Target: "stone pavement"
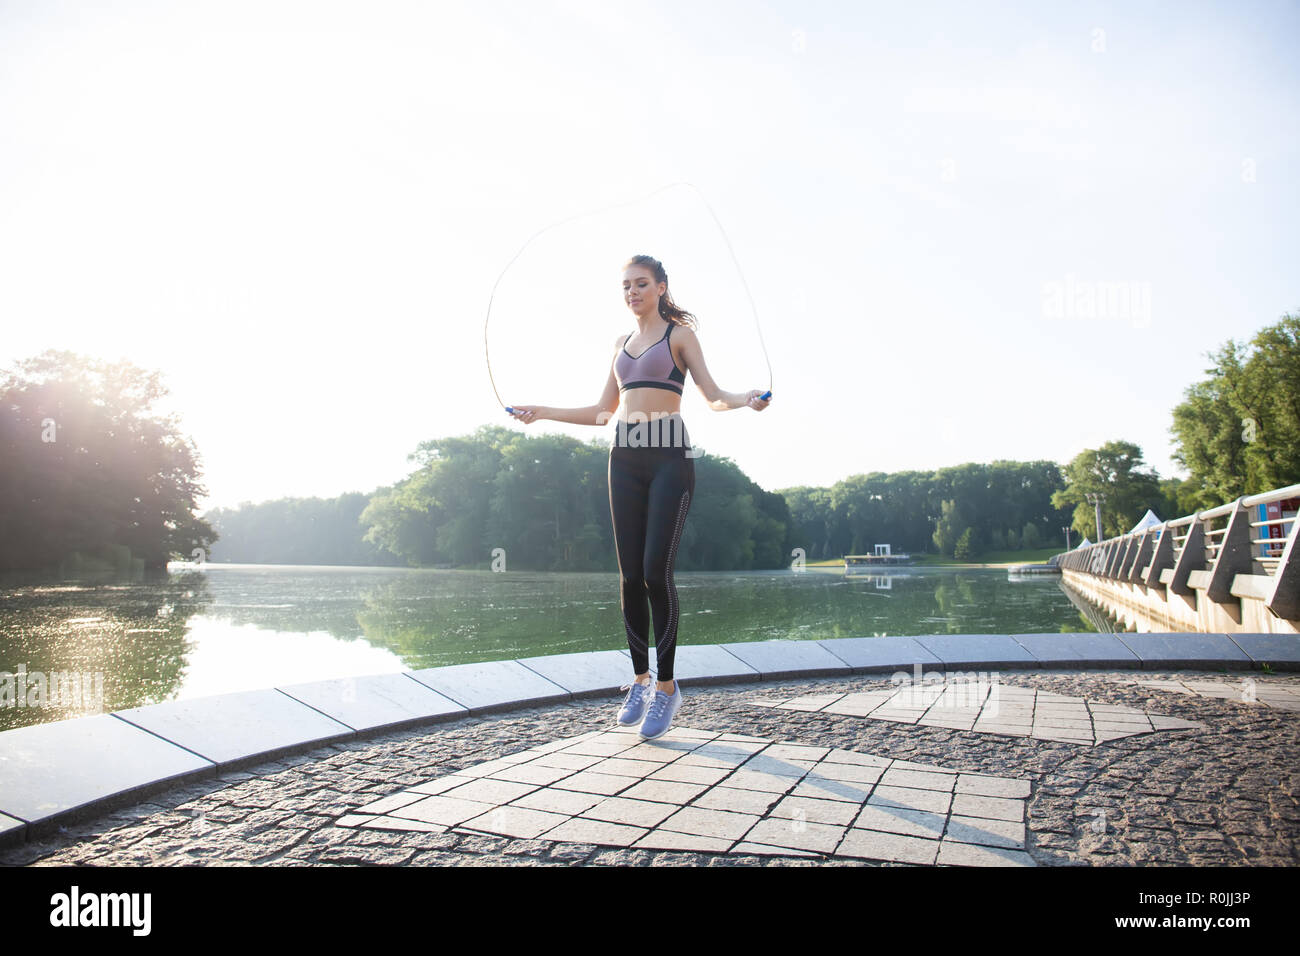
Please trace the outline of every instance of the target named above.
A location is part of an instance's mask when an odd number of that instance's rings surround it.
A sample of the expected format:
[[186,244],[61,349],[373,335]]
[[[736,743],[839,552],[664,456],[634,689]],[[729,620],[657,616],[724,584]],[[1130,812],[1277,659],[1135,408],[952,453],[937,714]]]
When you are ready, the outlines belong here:
[[754,701],[755,706],[855,716],[913,724],[1093,745],[1127,736],[1156,731],[1188,728],[1205,729],[1202,724],[1137,709],[1029,688],[1004,685],[1000,681],[983,677],[923,683],[910,683],[900,687],[858,693],[802,695],[790,698]]
[[681,727],[654,741],[642,741],[634,728],[596,731],[553,742],[434,779],[362,807],[338,824],[374,828],[444,832],[450,828],[510,836],[644,849],[667,849],[802,856],[821,855],[924,864],[1034,863],[1024,852],[1024,803],[1030,792],[1029,781],[983,774],[961,773],[934,765],[884,758],[839,748],[776,743],[762,738]]
[[[957,683],[910,688],[911,701],[885,676],[838,677],[695,687],[683,680],[684,701],[672,733],[651,743],[613,722],[622,695],[479,716],[324,747],[186,785],[0,853],[4,865],[699,865],[1295,865],[1300,859],[1300,721],[1286,703],[1300,693],[1300,677],[1201,671],[1034,670],[997,672],[978,698],[952,701]],[[989,712],[994,691],[1006,710]]]
[[1295,711],[1300,710],[1300,686],[1271,681],[1261,681],[1252,676],[1239,678],[1235,681],[1194,679],[1174,680],[1143,680],[1128,678],[1121,682],[1133,683],[1147,688],[1207,697],[1214,697]]

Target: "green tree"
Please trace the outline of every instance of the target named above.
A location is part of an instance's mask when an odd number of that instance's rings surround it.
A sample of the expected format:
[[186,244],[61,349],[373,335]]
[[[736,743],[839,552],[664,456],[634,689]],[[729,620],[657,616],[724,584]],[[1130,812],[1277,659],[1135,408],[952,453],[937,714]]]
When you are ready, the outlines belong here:
[[[1002,506],[998,500],[1002,495],[994,490],[994,485],[1004,483],[1006,474],[1003,461],[991,465],[976,463],[966,463],[936,470],[931,482],[932,489],[939,501],[936,544],[941,540],[945,542],[940,548],[941,553],[952,554],[957,540],[967,526],[971,529],[970,548],[976,552],[984,550],[984,543],[991,539],[994,527],[1006,525],[1001,518]],[[946,513],[942,503],[945,499],[953,502]]]
[[433,496],[432,474],[427,470],[411,476],[394,486],[378,489],[360,515],[359,522],[364,529],[363,540],[378,549],[400,556],[408,565],[431,566],[450,563],[445,555],[437,549],[437,531],[445,512]]
[[799,486],[778,491],[786,503],[790,516],[791,548],[803,548],[807,561],[818,561],[839,556],[834,554],[832,542],[833,520],[830,489]]
[[1287,314],[1277,323],[1260,330],[1246,347],[1231,339],[1216,352],[1207,355],[1215,364],[1205,371],[1209,378],[1186,388],[1184,401],[1173,409],[1174,459],[1190,473],[1178,508],[1185,513],[1221,504],[1245,494],[1255,494],[1300,481],[1300,316]]
[[191,440],[181,435],[175,416],[158,416],[151,407],[168,393],[158,372],[148,372],[127,361],[101,362],[67,351],[49,350],[0,374],[0,568],[51,570],[76,555],[104,558],[124,554],[152,573],[164,570],[168,560],[178,556],[189,559],[195,548],[208,549],[217,536],[213,528],[195,514],[196,500],[204,494],[197,450]]
[[1096,449],[1084,449],[1065,468],[1066,487],[1052,496],[1052,503],[1059,508],[1074,506],[1072,527],[1082,535],[1094,536],[1096,527],[1094,506],[1087,499],[1088,493],[1102,493],[1105,497],[1102,506],[1102,534],[1108,538],[1127,533],[1149,508],[1162,503],[1158,476],[1152,471],[1142,470],[1143,456],[1139,446],[1125,441],[1111,441]]
[[417,565],[475,566],[489,561],[491,547],[508,545],[500,536],[491,541],[487,525],[494,489],[505,448],[527,439],[501,426],[482,426],[474,435],[423,441],[409,457],[421,467],[389,491],[377,493],[359,519],[367,528],[364,539]]
[[750,569],[754,567],[754,532],[760,516],[755,499],[755,486],[729,457],[707,455],[696,459],[696,493],[690,505],[690,514],[683,531],[675,567],[683,571],[719,568]]
[[973,534],[973,528],[967,527],[958,539],[954,547],[953,557],[957,560],[970,560],[974,553],[972,544]]
[[947,498],[940,503],[941,514],[933,534],[933,541],[939,553],[951,557],[962,532],[969,529],[963,509],[959,507],[957,502]]
[[1198,510],[1194,492],[1194,483],[1187,480],[1176,477],[1162,478],[1159,483],[1159,507],[1153,506],[1152,510],[1163,520],[1168,520],[1186,515]]

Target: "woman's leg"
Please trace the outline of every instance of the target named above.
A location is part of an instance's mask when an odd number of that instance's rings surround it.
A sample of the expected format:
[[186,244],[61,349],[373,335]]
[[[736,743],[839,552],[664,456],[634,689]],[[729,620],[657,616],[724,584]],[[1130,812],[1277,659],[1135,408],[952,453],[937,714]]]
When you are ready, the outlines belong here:
[[647,637],[651,622],[642,567],[646,535],[647,497],[651,475],[645,467],[646,457],[635,449],[611,448],[607,472],[611,514],[620,578],[620,600],[631,658],[635,675],[646,674],[649,669]]
[[[679,447],[666,456],[659,455],[658,465],[649,486],[645,549],[643,566],[645,582],[653,615],[658,682],[663,684],[674,680],[674,664],[679,614],[677,590],[673,578],[673,567],[694,489],[695,475],[694,460],[685,456]],[[671,693],[676,687],[664,689]]]

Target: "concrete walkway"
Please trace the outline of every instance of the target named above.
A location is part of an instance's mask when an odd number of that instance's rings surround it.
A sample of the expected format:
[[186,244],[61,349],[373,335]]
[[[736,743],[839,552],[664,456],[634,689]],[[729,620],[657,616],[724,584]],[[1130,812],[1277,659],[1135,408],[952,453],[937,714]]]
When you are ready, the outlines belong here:
[[1026,667],[962,675],[952,670],[903,686],[878,673],[694,685],[678,666],[685,699],[671,734],[651,743],[613,722],[622,695],[613,692],[493,713],[474,713],[426,726],[325,743],[281,759],[259,761],[153,793],[143,801],[43,831],[0,852],[4,865],[276,865],[629,865],[1076,865],[1080,864],[1293,865],[1300,861],[1299,676],[1247,670]]

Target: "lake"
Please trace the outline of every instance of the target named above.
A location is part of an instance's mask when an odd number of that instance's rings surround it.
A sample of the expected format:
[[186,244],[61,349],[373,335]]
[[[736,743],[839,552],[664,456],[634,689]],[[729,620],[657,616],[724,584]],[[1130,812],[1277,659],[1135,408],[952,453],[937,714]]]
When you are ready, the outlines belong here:
[[[502,572],[380,568],[206,564],[201,567],[172,565],[165,581],[102,583],[0,579],[0,730],[152,703],[315,680],[410,670],[444,665],[626,647],[615,573]],[[1006,569],[895,568],[879,575],[845,575],[841,568],[800,571],[678,572],[679,645],[922,634],[1082,632],[1116,629],[1104,616],[1065,590],[1057,574],[1009,578]]]

